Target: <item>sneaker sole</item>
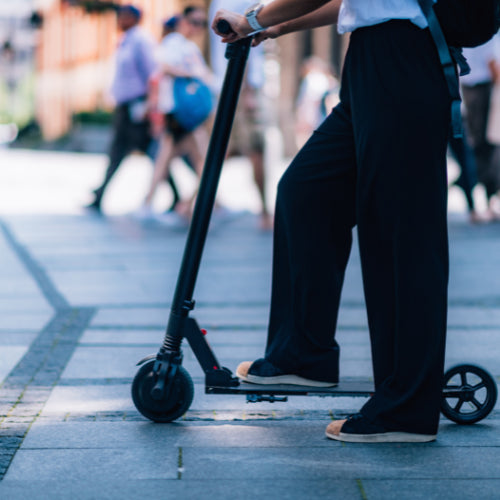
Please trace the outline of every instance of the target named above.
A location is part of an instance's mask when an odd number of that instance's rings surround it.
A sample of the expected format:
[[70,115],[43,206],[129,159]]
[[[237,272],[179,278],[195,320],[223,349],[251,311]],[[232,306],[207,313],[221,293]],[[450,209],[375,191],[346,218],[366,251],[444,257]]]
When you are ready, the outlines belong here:
[[262,377],[250,374],[244,376],[237,371],[236,375],[244,381],[255,384],[270,385],[278,384],[289,385],[293,385],[315,387],[323,388],[336,387],[339,383],[333,383],[311,380],[295,375],[283,375],[271,377]]
[[326,432],[326,436],[330,439],[346,442],[361,443],[422,443],[434,441],[437,436],[435,435],[429,435],[400,432],[390,432],[375,434],[359,434],[341,433],[338,435]]

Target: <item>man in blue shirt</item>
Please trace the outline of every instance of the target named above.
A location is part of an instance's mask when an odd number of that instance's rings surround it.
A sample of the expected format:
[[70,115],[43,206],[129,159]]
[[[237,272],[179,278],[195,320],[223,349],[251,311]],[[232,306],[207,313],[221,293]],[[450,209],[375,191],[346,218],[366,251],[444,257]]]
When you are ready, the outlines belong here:
[[116,107],[113,120],[113,136],[109,156],[109,161],[103,182],[94,192],[94,201],[86,207],[100,212],[104,193],[109,183],[125,157],[135,150],[141,151],[150,155],[153,154],[151,130],[148,118],[147,97],[149,86],[149,80],[156,66],[153,41],[138,27],[141,17],[141,10],[131,5],[124,5],[119,8],[117,20],[119,29],[124,33],[116,53],[116,68],[111,90],[116,103]]
[[295,158],[279,183],[275,215],[274,259],[271,310],[265,358],[241,364],[236,375],[249,382],[264,384],[285,383],[300,385],[333,386],[338,382],[339,347],[334,338],[344,273],[352,245],[352,228],[357,225],[372,351],[375,392],[356,415],[329,424],[325,433],[331,439],[360,442],[426,442],[436,438],[441,403],[446,325],[448,268],[446,150],[450,127],[451,101],[439,61],[438,55],[417,0],[309,0],[275,0],[270,4],[254,6],[244,16],[226,11],[217,12],[213,24],[214,29],[221,18],[229,22],[234,32],[221,37],[228,43],[255,32],[257,42],[299,30],[336,23],[340,32],[352,32],[343,71],[340,101]]

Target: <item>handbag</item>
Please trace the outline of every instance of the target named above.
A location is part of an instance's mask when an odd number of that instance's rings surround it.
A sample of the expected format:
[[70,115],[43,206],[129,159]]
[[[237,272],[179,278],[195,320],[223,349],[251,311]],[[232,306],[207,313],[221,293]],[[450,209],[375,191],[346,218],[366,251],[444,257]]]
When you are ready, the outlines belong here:
[[211,90],[205,83],[198,79],[192,78],[179,77],[174,80],[173,96],[174,94],[174,104],[173,115],[176,120],[185,130],[189,132],[193,130],[203,123],[211,113],[213,106],[213,100]]

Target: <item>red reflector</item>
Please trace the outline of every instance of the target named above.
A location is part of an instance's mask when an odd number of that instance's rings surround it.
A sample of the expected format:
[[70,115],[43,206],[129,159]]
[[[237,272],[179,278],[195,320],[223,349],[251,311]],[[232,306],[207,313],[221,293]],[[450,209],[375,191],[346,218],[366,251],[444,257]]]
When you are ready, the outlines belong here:
[[213,368],[213,370],[218,370],[218,366],[214,365]]
[[205,329],[201,329],[201,333],[204,335],[207,335],[207,330]]

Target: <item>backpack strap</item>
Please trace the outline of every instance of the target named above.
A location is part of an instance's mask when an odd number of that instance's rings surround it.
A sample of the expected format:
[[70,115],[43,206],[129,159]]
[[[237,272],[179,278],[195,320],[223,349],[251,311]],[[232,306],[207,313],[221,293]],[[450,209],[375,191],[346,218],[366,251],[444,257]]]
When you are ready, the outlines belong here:
[[[463,131],[461,113],[461,99],[455,61],[452,56],[450,49],[446,41],[445,37],[433,8],[434,1],[430,0],[417,0],[427,20],[430,32],[438,52],[438,56],[444,73],[445,78],[452,101],[451,106],[451,127],[453,138],[459,138],[463,136]],[[466,68],[463,68],[461,63],[461,68],[466,71]]]

